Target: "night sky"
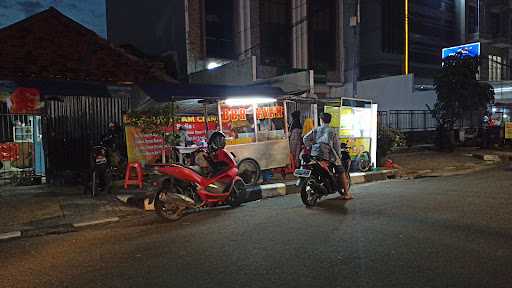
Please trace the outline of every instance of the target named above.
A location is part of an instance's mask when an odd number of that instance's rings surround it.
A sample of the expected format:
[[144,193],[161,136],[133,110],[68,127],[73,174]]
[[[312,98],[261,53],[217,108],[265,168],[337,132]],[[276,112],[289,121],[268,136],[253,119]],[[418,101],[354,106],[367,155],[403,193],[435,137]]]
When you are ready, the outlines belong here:
[[102,37],[106,38],[106,17],[105,0],[0,0],[0,28],[4,27],[46,9],[51,6],[56,7],[59,11],[102,36]]

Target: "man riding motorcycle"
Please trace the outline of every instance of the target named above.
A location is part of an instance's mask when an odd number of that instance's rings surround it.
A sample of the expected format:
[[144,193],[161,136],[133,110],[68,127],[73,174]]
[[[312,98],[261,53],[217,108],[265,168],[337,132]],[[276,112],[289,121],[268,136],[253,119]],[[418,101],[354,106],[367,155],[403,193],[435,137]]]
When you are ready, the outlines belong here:
[[341,199],[345,200],[349,200],[353,199],[352,193],[349,190],[349,186],[347,177],[345,173],[345,168],[341,164],[340,143],[336,131],[329,126],[332,116],[328,113],[322,113],[321,117],[322,125],[314,129],[303,137],[303,142],[306,147],[311,150],[311,156],[319,158],[331,162],[335,167],[335,172],[340,178],[340,183],[342,183],[344,194],[343,196],[340,188]]

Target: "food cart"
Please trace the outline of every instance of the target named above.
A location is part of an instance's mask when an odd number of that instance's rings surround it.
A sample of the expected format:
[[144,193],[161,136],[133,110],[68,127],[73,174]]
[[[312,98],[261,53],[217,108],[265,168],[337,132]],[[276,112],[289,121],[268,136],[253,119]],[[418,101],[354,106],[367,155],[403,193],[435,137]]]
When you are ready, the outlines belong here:
[[[377,139],[377,104],[373,104],[371,100],[356,99],[350,98],[341,98],[340,102],[329,102],[324,107],[324,112],[330,113],[333,117],[330,126],[337,129],[340,137],[340,142],[345,143],[350,147],[350,154],[356,167],[353,167],[353,170],[366,171],[372,167],[376,167]],[[368,166],[363,166],[362,158],[369,158]]]

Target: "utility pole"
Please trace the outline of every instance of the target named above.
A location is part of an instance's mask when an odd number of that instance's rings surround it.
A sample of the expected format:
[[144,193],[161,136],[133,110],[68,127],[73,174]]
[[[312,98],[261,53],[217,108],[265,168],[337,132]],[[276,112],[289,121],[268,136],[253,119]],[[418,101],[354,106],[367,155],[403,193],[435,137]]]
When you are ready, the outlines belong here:
[[405,0],[404,22],[405,30],[405,45],[404,50],[405,48],[404,55],[404,74],[407,75],[409,74],[409,16],[408,1],[410,0]]
[[350,22],[350,26],[353,27],[354,41],[353,48],[354,46],[353,53],[352,78],[352,86],[353,90],[352,97],[357,98],[358,91],[357,87],[359,67],[358,59],[359,57],[359,34],[360,12],[360,7],[359,0],[355,0],[354,11],[354,16],[351,17]]

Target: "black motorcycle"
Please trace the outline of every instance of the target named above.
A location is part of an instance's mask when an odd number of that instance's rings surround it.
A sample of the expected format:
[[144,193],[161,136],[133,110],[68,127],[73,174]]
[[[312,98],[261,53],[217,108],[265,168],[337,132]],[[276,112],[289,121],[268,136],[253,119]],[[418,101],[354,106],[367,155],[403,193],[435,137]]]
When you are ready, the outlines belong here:
[[111,193],[112,181],[122,179],[126,161],[124,161],[119,152],[111,148],[102,141],[100,145],[93,146],[91,150],[90,169],[88,186],[86,190],[93,198],[100,192]]
[[[339,175],[335,173],[335,169],[334,164],[324,160],[312,157],[308,151],[303,151],[301,158],[301,168],[295,170],[294,174],[298,179],[297,184],[300,188],[301,199],[306,207],[314,207],[321,198],[331,194],[341,192],[342,186]],[[349,154],[349,147],[344,144],[342,144],[340,157],[347,176],[349,187],[351,183],[349,170],[351,165],[351,158]]]
[[108,150],[106,146],[102,145],[92,146],[91,155],[91,164],[89,185],[88,190],[91,196],[94,197],[99,194],[100,191],[108,193],[110,192],[112,184],[112,166],[109,160]]

